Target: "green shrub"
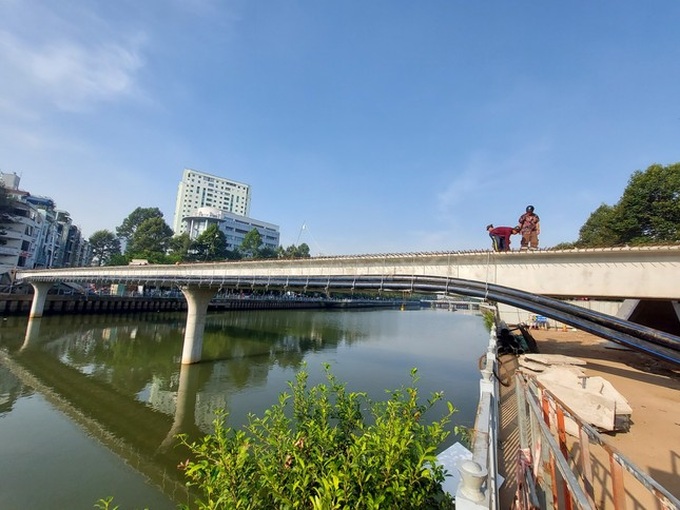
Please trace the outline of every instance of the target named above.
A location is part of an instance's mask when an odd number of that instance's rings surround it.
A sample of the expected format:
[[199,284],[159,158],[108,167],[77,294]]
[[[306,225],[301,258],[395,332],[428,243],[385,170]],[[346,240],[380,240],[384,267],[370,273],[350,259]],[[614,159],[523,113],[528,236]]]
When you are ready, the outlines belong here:
[[387,401],[373,402],[363,393],[348,393],[325,365],[327,383],[308,388],[306,371],[300,371],[289,385],[293,395],[283,392],[278,403],[266,411],[263,417],[249,416],[248,424],[238,431],[226,426],[227,413],[219,413],[214,423],[215,432],[196,442],[188,442],[187,436],[180,436],[182,443],[188,446],[194,458],[181,464],[191,485],[198,486],[204,497],[195,503],[202,509],[378,509],[453,509],[452,499],[440,489],[444,478],[444,468],[436,463],[436,449],[450,433],[445,429],[455,409],[448,403],[448,413],[440,420],[424,425],[424,414],[443,398],[441,393],[436,393],[424,404],[418,403],[417,370],[411,370],[411,386],[388,392]]
[[493,311],[487,310],[482,311],[482,315],[484,323],[486,329],[490,332],[493,326],[495,325],[496,315]]

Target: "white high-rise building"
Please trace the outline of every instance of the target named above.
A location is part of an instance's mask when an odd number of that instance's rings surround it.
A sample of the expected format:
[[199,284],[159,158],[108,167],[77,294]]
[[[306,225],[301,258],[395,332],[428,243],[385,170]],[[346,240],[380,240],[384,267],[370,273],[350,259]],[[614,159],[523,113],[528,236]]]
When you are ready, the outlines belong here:
[[187,231],[187,225],[183,218],[194,216],[196,211],[202,207],[210,207],[241,216],[249,216],[251,196],[250,185],[191,169],[184,169],[181,182],[179,183],[173,223],[173,229],[176,236]]

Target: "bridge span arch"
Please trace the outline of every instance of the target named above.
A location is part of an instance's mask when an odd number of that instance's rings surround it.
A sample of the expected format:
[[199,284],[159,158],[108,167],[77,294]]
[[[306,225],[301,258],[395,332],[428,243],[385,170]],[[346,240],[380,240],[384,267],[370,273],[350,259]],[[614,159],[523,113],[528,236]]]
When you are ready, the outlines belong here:
[[490,252],[467,252],[321,257],[291,260],[269,260],[169,265],[96,267],[17,271],[17,277],[32,284],[35,290],[31,316],[41,316],[48,287],[58,282],[135,284],[179,287],[189,303],[182,363],[200,362],[202,327],[210,298],[221,289],[285,289],[305,291],[380,291],[460,294],[506,304],[548,317],[669,361],[680,363],[680,337],[563,302],[557,298],[581,296],[626,299],[656,299],[677,300],[680,290],[676,284],[680,269],[680,246],[672,247],[494,253]]

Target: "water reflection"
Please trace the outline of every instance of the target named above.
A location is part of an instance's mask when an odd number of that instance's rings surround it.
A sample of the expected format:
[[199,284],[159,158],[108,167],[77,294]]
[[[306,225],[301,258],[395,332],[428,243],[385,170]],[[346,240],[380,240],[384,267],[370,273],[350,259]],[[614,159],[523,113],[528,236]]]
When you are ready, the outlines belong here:
[[[195,437],[209,430],[217,409],[229,409],[229,395],[265,387],[272,367],[299,369],[307,351],[332,348],[342,341],[351,343],[362,336],[361,331],[341,329],[333,322],[311,315],[280,312],[255,312],[246,314],[230,313],[209,316],[204,341],[205,362],[194,366],[183,366],[178,362],[183,338],[184,316],[180,314],[94,317],[46,317],[27,321],[22,344],[17,346],[16,336],[7,332],[19,329],[21,323],[6,324],[3,330],[3,345],[12,355],[11,367],[19,378],[0,375],[3,408],[10,409],[20,394],[20,379],[42,393],[56,393],[63,404],[62,411],[77,417],[89,427],[99,429],[96,436],[109,435],[118,446],[116,450],[139,466],[140,454],[169,469],[187,454],[176,447],[176,435],[183,432]],[[147,476],[157,478],[159,474],[146,472]]]
[[13,377],[8,367],[4,364],[0,364],[0,417],[12,411],[15,403],[20,397],[31,392],[25,388],[17,378]]
[[458,407],[466,410],[463,422],[473,419],[477,380],[476,365],[470,359],[482,353],[487,338],[479,320],[469,317],[457,321],[459,337],[451,329],[453,313],[380,311],[376,312],[256,311],[209,314],[203,343],[204,361],[195,365],[180,365],[185,315],[180,313],[155,313],[124,316],[57,316],[31,320],[12,318],[0,325],[0,345],[8,355],[0,373],[0,412],[9,411],[28,385],[45,395],[53,395],[60,409],[178,501],[187,501],[182,476],[175,466],[188,454],[177,446],[176,435],[183,432],[194,438],[210,431],[217,408],[230,412],[230,424],[237,426],[245,422],[248,412],[258,414],[275,402],[301,365],[307,362],[311,383],[322,379],[321,362],[336,362],[338,379],[350,381],[349,389],[370,390],[380,399],[385,390],[408,382],[408,369],[417,365],[425,377],[423,395],[449,387],[460,386],[461,395],[452,399]]

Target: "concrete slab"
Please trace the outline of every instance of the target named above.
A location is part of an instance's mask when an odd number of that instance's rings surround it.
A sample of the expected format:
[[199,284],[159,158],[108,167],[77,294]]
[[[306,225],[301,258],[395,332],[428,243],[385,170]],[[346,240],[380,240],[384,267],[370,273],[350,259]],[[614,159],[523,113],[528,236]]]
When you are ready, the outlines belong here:
[[[552,366],[534,377],[559,399],[580,418],[584,421],[602,430],[610,432],[617,430],[616,426],[629,422],[632,411],[625,398],[605,379],[599,376],[591,377],[587,376],[577,367]],[[577,428],[567,427],[567,432],[573,435],[579,434]],[[627,415],[625,417],[617,416],[617,414]]]

